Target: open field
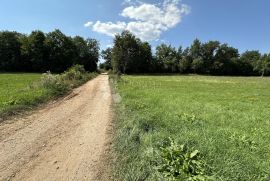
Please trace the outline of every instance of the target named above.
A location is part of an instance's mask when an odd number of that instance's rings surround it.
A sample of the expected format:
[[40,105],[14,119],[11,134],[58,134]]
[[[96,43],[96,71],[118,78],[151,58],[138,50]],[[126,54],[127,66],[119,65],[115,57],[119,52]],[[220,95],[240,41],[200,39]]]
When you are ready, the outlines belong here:
[[180,144],[185,144],[192,150],[199,150],[202,158],[207,165],[206,169],[206,173],[214,178],[214,180],[231,181],[249,181],[270,180],[270,78],[248,77],[225,77],[203,76],[123,76],[117,85],[117,90],[121,97],[121,101],[117,106],[116,136],[114,142],[118,161],[115,167],[115,175],[121,180],[164,180],[158,172],[156,168],[157,153],[162,142],[170,137]]
[[36,103],[42,99],[43,99],[46,94],[48,90],[45,89],[40,86],[35,86],[35,82],[36,82],[40,81],[41,75],[42,74],[22,73],[17,73],[11,74],[1,73],[0,76],[0,113],[6,110],[25,105],[30,105]]

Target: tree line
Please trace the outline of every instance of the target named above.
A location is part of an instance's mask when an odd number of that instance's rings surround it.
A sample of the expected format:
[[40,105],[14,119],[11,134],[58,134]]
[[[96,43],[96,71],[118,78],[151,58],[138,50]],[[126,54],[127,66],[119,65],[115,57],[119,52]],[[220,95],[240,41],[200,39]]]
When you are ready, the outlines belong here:
[[85,39],[79,36],[71,37],[64,35],[60,30],[56,30],[48,33],[44,33],[41,31],[34,31],[29,35],[16,32],[6,31],[0,31],[0,71],[15,72],[19,71],[26,72],[44,72],[49,71],[59,73],[64,71],[75,64],[79,64],[84,66],[87,71],[94,71],[97,69],[97,65],[99,58],[99,43],[94,39]]
[[113,47],[102,51],[101,55],[105,61],[100,67],[108,70],[112,68],[115,73],[191,73],[199,74],[218,75],[241,75],[245,76],[260,75],[270,75],[270,54],[261,54],[258,50],[247,51],[241,54],[240,55],[239,50],[227,44],[223,44],[218,41],[210,41],[203,43],[199,39],[194,40],[190,47],[184,48],[181,45],[178,49],[170,45],[162,44],[156,47],[155,55],[152,54],[151,47],[148,42],[143,42],[128,31],[125,31],[120,34],[116,35],[114,39],[114,43]]

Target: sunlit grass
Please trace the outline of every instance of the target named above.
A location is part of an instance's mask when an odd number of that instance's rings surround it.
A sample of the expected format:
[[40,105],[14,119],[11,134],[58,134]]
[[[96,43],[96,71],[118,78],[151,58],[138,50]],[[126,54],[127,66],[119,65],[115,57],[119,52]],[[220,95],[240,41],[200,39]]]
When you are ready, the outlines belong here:
[[0,112],[4,112],[10,109],[17,107],[34,104],[41,101],[47,96],[48,90],[45,89],[40,86],[36,85],[35,84],[39,82],[41,77],[41,74],[22,73],[18,73],[8,74],[1,73],[0,76]]
[[[210,174],[217,180],[228,181],[232,181],[241,180],[245,181],[270,180],[270,78],[244,77],[224,77],[202,76],[124,76],[118,84],[117,89],[123,99],[117,106],[116,136],[115,143],[118,159],[115,170],[115,175],[121,180],[165,180],[157,172],[153,163],[155,159],[155,153],[162,141],[170,137],[180,144],[185,144],[192,148],[200,151],[205,161],[211,170]],[[182,118],[185,117],[195,117],[195,121],[190,121]]]

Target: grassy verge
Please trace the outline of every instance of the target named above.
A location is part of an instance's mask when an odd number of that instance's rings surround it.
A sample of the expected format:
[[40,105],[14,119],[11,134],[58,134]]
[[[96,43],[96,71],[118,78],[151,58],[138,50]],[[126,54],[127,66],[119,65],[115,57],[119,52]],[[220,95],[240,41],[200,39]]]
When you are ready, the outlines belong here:
[[39,104],[47,102],[47,101],[58,97],[63,95],[67,93],[74,88],[79,86],[98,75],[95,73],[88,73],[84,71],[83,67],[79,66],[75,66],[70,69],[64,73],[59,75],[53,75],[49,73],[43,74],[20,73],[16,73],[8,74],[4,73],[0,74],[0,121],[2,121],[10,116],[30,109]]
[[116,160],[114,170],[114,176],[119,180],[201,180],[244,181],[262,181],[270,180],[270,105],[270,78],[261,78],[193,76],[124,76],[115,86],[121,97],[121,102],[116,105],[117,112],[116,131],[114,142],[114,151],[116,155]]

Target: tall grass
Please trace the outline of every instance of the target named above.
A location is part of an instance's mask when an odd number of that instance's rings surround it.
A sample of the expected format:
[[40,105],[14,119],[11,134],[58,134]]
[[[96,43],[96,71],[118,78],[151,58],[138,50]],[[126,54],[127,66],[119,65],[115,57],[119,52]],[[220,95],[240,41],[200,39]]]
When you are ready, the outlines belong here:
[[12,115],[17,114],[23,111],[28,110],[41,103],[44,103],[51,99],[67,94],[72,89],[81,85],[91,79],[98,75],[95,73],[89,73],[84,70],[83,66],[77,65],[64,72],[64,73],[58,75],[54,75],[48,72],[48,73],[42,75],[40,74],[15,73],[11,74],[0,74],[0,95],[1,93],[0,102],[0,122]]
[[[270,78],[221,77],[199,76],[123,76],[116,84],[116,88],[121,97],[121,102],[116,105],[117,114],[116,121],[116,132],[114,140],[114,151],[116,155],[116,160],[114,168],[114,175],[117,180],[172,180],[178,178],[183,178],[177,180],[196,180],[249,181],[266,181],[270,180],[270,95]],[[182,163],[191,163],[194,153],[199,153],[198,164],[203,165],[196,171],[202,171],[205,178],[192,176],[192,171],[186,172]],[[176,165],[172,159],[163,154],[164,148],[166,153],[174,153],[172,157],[179,160]],[[176,146],[164,145],[168,141],[168,137],[172,139]],[[165,171],[159,168],[163,164],[166,159],[165,167]],[[177,175],[178,172],[184,172],[178,177],[170,176],[173,174]],[[189,159],[187,162],[181,161],[181,157]],[[181,150],[183,144],[187,151]]]

